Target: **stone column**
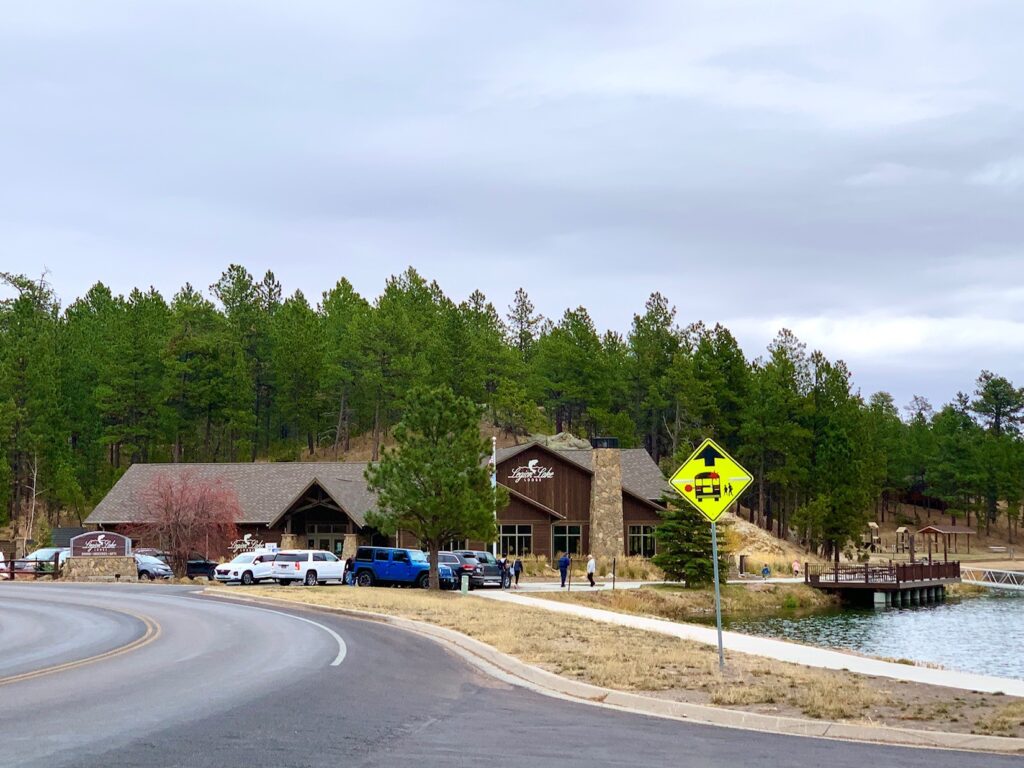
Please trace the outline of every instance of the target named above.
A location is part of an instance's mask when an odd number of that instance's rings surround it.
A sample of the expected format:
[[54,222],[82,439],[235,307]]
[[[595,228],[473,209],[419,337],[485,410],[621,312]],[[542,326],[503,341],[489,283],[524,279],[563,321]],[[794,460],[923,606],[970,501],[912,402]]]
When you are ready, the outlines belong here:
[[281,533],[281,539],[280,548],[284,550],[295,549],[305,549],[305,536],[303,535],[291,533]]
[[358,546],[358,535],[354,533],[349,533],[344,535],[344,541],[341,557],[342,561],[355,556]]
[[593,449],[592,458],[593,475],[591,489],[590,520],[590,551],[597,557],[622,557],[625,551],[620,453],[618,449]]

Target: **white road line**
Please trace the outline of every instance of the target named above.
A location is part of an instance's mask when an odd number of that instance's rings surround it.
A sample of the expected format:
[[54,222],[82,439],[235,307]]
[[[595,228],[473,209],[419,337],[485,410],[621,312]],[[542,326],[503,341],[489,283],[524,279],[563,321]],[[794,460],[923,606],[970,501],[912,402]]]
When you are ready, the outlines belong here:
[[287,616],[294,619],[297,622],[303,622],[310,624],[314,627],[319,627],[332,637],[338,642],[338,654],[330,665],[335,668],[344,661],[348,651],[348,647],[342,639],[340,635],[329,627],[325,627],[322,623],[312,621],[311,618],[306,618],[280,610],[274,610],[270,608],[259,608],[254,605],[248,605],[244,606],[253,610],[261,610],[265,613],[275,613],[281,616]]
[[[331,663],[331,667],[336,667],[342,663],[348,653],[348,647],[338,633],[320,623],[307,618],[283,611],[251,605],[246,598],[234,598],[225,596],[224,602],[253,610],[260,610],[266,613],[273,613],[293,619],[297,622],[304,622],[320,628],[336,640],[338,644],[338,654]],[[181,600],[195,600],[195,598],[182,597]],[[210,602],[220,602],[218,599]]]

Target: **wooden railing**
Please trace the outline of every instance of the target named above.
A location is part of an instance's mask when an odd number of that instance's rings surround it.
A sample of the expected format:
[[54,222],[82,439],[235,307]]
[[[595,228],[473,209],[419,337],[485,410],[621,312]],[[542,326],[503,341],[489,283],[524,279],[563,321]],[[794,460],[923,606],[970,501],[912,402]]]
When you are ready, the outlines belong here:
[[960,578],[960,562],[936,563],[890,563],[886,565],[872,564],[839,564],[833,563],[805,564],[805,583],[812,586],[821,585],[899,585],[908,583]]

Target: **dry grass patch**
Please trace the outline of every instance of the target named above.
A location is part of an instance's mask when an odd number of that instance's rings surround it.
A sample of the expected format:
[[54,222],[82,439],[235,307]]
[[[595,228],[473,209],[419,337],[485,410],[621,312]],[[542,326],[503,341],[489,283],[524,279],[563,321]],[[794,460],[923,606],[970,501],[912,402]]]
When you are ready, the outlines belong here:
[[[857,675],[847,672],[815,669],[737,653],[728,653],[725,673],[719,671],[716,648],[651,632],[552,613],[540,608],[501,603],[476,596],[381,588],[376,589],[279,587],[231,588],[217,585],[209,591],[229,590],[245,596],[265,596],[316,606],[356,609],[415,619],[458,631],[522,660],[561,675],[600,686],[700,704],[714,704],[755,712],[829,719],[850,719],[905,726],[912,719],[915,727],[971,732],[1004,708],[1005,698],[995,703],[978,694],[962,693],[953,700],[951,690]],[[1000,721],[1003,735],[1021,735],[1024,726],[1015,723],[1013,709]]]
[[[538,593],[532,596],[563,602],[569,602],[626,613],[684,621],[714,616],[714,592],[713,588],[687,589],[674,585],[649,585],[639,589],[592,591]],[[723,615],[770,615],[785,611],[806,612],[828,608],[837,604],[835,598],[821,591],[799,584],[752,583],[745,585],[723,585],[721,589]]]

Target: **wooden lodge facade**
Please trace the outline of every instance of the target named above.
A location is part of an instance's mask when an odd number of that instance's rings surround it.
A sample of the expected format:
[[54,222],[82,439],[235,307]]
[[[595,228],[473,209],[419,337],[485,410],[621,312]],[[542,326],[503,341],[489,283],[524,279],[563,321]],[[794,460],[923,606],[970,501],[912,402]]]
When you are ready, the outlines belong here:
[[[511,554],[537,554],[550,559],[563,550],[578,554],[651,556],[655,551],[653,531],[660,519],[660,499],[669,487],[657,466],[644,449],[579,449],[551,448],[537,442],[498,451],[497,481],[508,490],[509,503],[498,511],[499,550]],[[376,508],[376,496],[368,489],[364,476],[366,463],[292,462],[284,463],[164,464],[133,464],[85,521],[88,526],[123,532],[139,519],[142,494],[161,472],[222,483],[235,491],[241,508],[239,549],[256,543],[274,543],[284,548],[322,548],[348,557],[360,543],[406,546],[419,544],[408,532],[386,538],[367,525],[366,514]],[[451,541],[450,548],[483,548],[487,543]]]

